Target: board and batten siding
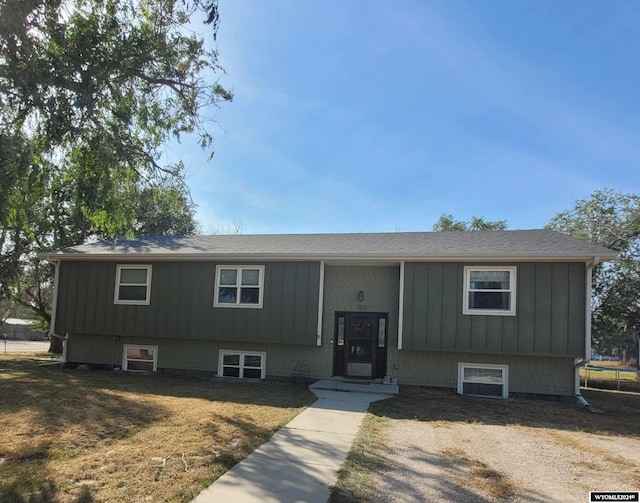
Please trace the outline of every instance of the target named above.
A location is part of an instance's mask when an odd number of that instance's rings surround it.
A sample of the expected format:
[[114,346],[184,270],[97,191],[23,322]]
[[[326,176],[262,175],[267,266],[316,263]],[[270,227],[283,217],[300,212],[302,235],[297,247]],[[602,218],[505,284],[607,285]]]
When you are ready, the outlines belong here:
[[[153,265],[150,305],[115,305],[114,300],[116,266],[128,262],[65,261],[60,264],[58,291],[59,298],[55,333],[138,337],[316,345],[317,336],[320,262],[275,262],[258,264],[249,262],[161,261],[143,263]],[[238,308],[214,307],[215,272],[217,264],[232,265],[265,265],[263,308]]]
[[[418,350],[503,354],[530,356],[584,357],[585,317],[585,263],[524,262],[520,263],[483,264],[473,263],[405,263],[403,318],[403,349]],[[462,315],[464,288],[464,268],[468,266],[497,265],[516,265],[517,270],[516,316]]]

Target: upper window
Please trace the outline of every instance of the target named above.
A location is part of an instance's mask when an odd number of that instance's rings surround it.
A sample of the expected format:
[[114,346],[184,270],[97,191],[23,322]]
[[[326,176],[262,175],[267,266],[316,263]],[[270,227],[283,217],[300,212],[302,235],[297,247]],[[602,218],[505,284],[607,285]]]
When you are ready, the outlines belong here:
[[216,268],[216,289],[215,293],[214,306],[221,307],[235,307],[262,308],[263,300],[264,266],[234,266],[218,265]]
[[116,274],[116,281],[114,299],[114,304],[127,304],[148,305],[150,301],[150,296],[152,269],[152,265],[117,265]]
[[516,315],[516,266],[505,267],[501,266],[485,267],[465,266],[464,271],[464,289],[463,314],[494,315]]

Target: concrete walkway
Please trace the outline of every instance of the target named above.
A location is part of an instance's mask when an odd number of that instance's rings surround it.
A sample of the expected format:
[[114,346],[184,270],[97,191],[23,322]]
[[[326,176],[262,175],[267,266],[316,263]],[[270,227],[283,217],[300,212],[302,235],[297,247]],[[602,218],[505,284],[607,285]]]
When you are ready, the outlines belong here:
[[257,503],[327,503],[331,487],[337,479],[337,473],[348,453],[366,412],[371,402],[388,398],[391,394],[383,394],[326,390],[312,384],[311,389],[319,399],[279,431],[273,437],[226,473],[194,499],[192,503],[236,502]]

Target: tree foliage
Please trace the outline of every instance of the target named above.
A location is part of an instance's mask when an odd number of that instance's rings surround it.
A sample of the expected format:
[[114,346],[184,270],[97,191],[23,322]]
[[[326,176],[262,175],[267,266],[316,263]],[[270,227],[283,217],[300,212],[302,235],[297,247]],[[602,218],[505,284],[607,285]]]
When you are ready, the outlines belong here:
[[474,217],[469,221],[457,220],[450,214],[442,214],[438,220],[433,226],[432,231],[486,231],[507,230],[507,222],[503,220],[501,221],[490,221],[486,220],[482,217]]
[[217,103],[233,98],[214,78],[220,70],[216,52],[207,49],[203,39],[191,30],[199,15],[215,39],[218,20],[217,0],[0,0],[0,296],[29,307],[48,320],[50,269],[37,260],[36,252],[78,244],[90,240],[147,234],[187,234],[195,232],[194,207],[184,181],[184,165],[167,161],[163,148],[169,140],[179,140],[185,135],[195,135],[204,149],[211,150],[212,138],[207,128]]
[[599,244],[619,252],[617,256],[612,262],[595,267],[593,277],[593,349],[601,354],[617,354],[632,353],[636,352],[635,332],[640,329],[640,196],[633,194],[626,194],[606,189],[594,192],[589,198],[577,201],[574,208],[558,213],[550,222],[547,227]]

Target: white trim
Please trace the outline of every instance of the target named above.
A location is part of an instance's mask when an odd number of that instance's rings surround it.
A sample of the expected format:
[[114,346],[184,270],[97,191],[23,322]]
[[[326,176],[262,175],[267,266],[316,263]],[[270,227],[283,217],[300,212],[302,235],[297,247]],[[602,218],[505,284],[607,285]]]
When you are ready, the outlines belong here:
[[62,353],[62,362],[65,363],[67,362],[68,345],[69,335],[70,334],[66,333],[65,336],[62,341],[63,346]]
[[[57,315],[57,309],[59,286],[59,280],[60,262],[56,261],[51,263],[54,267],[54,283],[52,303],[50,323],[49,336],[51,337],[55,332],[55,326]],[[63,350],[64,348],[64,341],[63,343]]]
[[[238,350],[220,349],[219,354],[218,370],[217,377],[234,378],[244,378],[244,370],[245,372],[244,360],[245,356],[261,356],[261,365],[260,369],[261,373],[260,379],[264,379],[266,374],[266,352]],[[238,368],[239,368],[239,377],[225,376],[223,374],[223,367],[236,367],[229,365],[223,365],[223,359],[225,355],[238,355],[240,356]],[[256,369],[258,367],[249,367],[252,369]]]
[[[152,265],[146,264],[117,264],[116,269],[114,295],[114,304],[131,305],[150,305],[152,272]],[[146,286],[146,297],[144,301],[130,300],[119,300],[119,292],[120,286]],[[122,270],[139,270],[146,269],[146,284],[126,284],[122,285],[120,281],[121,273]]]
[[319,289],[318,312],[317,337],[316,345],[321,347],[322,341],[323,314],[323,297],[324,291],[325,269],[325,265],[324,261],[320,261],[320,268]]
[[[255,308],[259,309],[263,307],[264,287],[265,265],[241,265],[233,264],[231,265],[216,265],[215,275],[214,307],[223,308]],[[237,290],[235,303],[221,303],[218,301],[220,284],[219,285],[220,275],[220,270],[225,269],[234,269],[238,272],[235,286]],[[259,296],[257,304],[243,303],[240,302],[241,297],[240,292],[242,288],[242,271],[245,270],[259,270],[259,278],[257,287]],[[257,285],[244,285],[255,289]]]
[[[475,382],[494,385],[501,384],[503,388],[501,398],[507,399],[509,395],[509,365],[493,364],[467,363],[462,362],[458,362],[458,370],[457,393],[463,395],[465,395],[463,388],[464,380],[464,368],[475,368],[493,370],[502,370],[502,381],[501,383],[477,381],[472,381]],[[490,395],[476,395],[466,394],[469,396],[480,396],[492,398],[496,398],[496,396]]]
[[403,340],[403,318],[404,296],[405,263],[403,260],[400,264],[399,292],[399,302],[398,325],[398,350],[402,350]]
[[[462,315],[478,315],[501,316],[515,316],[517,303],[516,295],[517,291],[517,266],[464,266],[464,270],[462,308]],[[470,276],[472,271],[506,271],[510,272],[509,289],[489,290],[482,290],[488,292],[502,292],[510,294],[510,310],[490,309],[473,309],[469,308]]]
[[132,348],[135,349],[145,349],[153,351],[153,372],[157,372],[158,346],[147,345],[133,344],[123,344],[122,363],[122,370],[132,372],[150,372],[145,370],[132,370],[128,368],[129,361],[139,361],[146,362],[151,361],[144,359],[129,359],[127,356],[127,350]]
[[599,257],[594,257],[592,261],[587,264],[586,271],[585,305],[585,353],[584,357],[587,362],[591,360],[591,350],[592,310],[591,304],[592,300],[592,292],[593,270],[595,266],[597,266],[600,261]]

